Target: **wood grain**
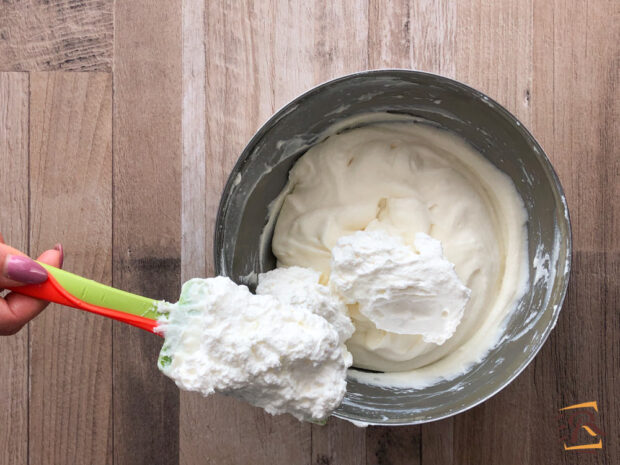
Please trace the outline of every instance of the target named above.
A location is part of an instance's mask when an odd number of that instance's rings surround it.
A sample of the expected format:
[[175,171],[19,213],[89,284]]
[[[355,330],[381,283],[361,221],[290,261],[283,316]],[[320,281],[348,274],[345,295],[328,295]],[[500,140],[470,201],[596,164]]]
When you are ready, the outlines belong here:
[[509,109],[527,126],[531,115],[529,94],[531,93],[533,64],[532,59],[532,25],[533,11],[531,2],[516,2],[508,0],[493,2],[479,0],[460,4],[457,9],[456,38],[456,47],[454,59],[457,78],[487,94]]
[[[616,2],[596,1],[588,3],[585,8],[574,2],[535,3],[533,29],[534,83],[532,91],[533,129],[553,163],[564,186],[571,214],[573,237],[573,263],[568,296],[555,329],[533,364],[533,397],[528,412],[537,419],[529,424],[533,456],[540,463],[577,464],[616,463],[620,455],[616,438],[620,436],[618,421],[620,407],[616,393],[620,374],[618,340],[618,283],[620,279],[618,236],[620,221],[618,202],[619,165],[617,153],[620,106],[618,87],[620,56],[618,48],[620,7]],[[563,451],[557,418],[559,408],[585,401],[598,401],[600,412],[595,422],[604,432],[602,451],[588,454]],[[552,447],[550,442],[557,438],[557,447]]]
[[[115,287],[155,298],[176,301],[180,291],[181,223],[181,117],[182,87],[181,0],[162,2],[155,9],[151,1],[119,0],[115,4],[114,99],[114,194],[113,241],[114,253],[113,282]],[[163,341],[158,336],[116,322],[113,329],[114,411],[114,463],[119,464],[169,464],[178,462],[179,448],[179,392],[174,383],[159,372],[155,363]]]
[[[547,138],[549,155],[564,185],[573,220],[573,238],[575,251],[620,252],[620,239],[613,231],[618,231],[617,198],[610,194],[618,191],[617,180],[619,163],[617,149],[619,112],[618,85],[620,54],[617,44],[620,39],[620,5],[615,1],[592,0],[584,11],[575,3],[554,2],[553,16],[546,15],[547,22],[538,26],[537,31],[554,30],[552,53],[540,58],[538,65],[542,75],[551,73],[553,80],[551,87],[540,88],[538,94],[544,105],[551,108],[551,113],[540,113],[536,121],[549,129],[548,118],[552,118],[552,139]],[[543,46],[542,39],[536,45]]]
[[405,0],[399,0],[387,3],[376,0],[369,0],[368,53],[368,64],[370,69],[381,68],[405,68],[409,69],[413,66],[411,62],[412,56],[410,52],[411,48],[410,35],[411,28],[410,7],[409,2]]
[[461,3],[450,0],[423,0],[410,2],[408,23],[404,34],[409,33],[410,60],[412,68],[429,71],[453,78],[456,74],[457,64],[455,57],[457,46],[457,13],[458,7]]
[[[313,85],[347,74],[363,70],[368,68],[369,4],[365,1],[333,2],[328,0],[314,1],[311,13],[313,39],[311,57],[298,53],[295,58],[304,68],[312,68],[314,78]],[[306,89],[294,89],[301,94]],[[280,20],[285,21],[286,17]]]
[[366,433],[366,465],[417,465],[421,464],[421,430],[420,426],[385,427],[378,426],[372,426],[367,428]]
[[[28,232],[29,228],[28,135],[29,97],[29,76],[24,73],[0,73],[0,166],[0,225],[0,231],[6,243],[25,252],[29,249]],[[12,337],[0,337],[0,422],[0,464],[26,464],[28,459],[28,347],[29,329],[25,328]]]
[[4,1],[0,3],[0,71],[46,71],[59,70],[82,71],[111,71],[112,57],[113,25],[112,12],[114,0],[59,0],[51,1],[24,0],[20,1]]
[[183,281],[196,277],[206,277],[206,260],[213,252],[206,250],[205,233],[207,228],[206,201],[206,144],[205,140],[206,122],[206,68],[205,5],[204,0],[182,0],[182,38],[183,48],[182,93],[183,97],[182,114],[182,234],[182,261],[181,272]]
[[453,418],[442,420],[421,425],[421,450],[420,452],[421,464],[425,465],[432,464],[444,464],[449,465],[454,463],[453,437],[454,433],[453,422]]
[[366,464],[366,432],[365,428],[360,428],[347,421],[331,417],[325,426],[312,425],[312,465],[345,464]]
[[[31,77],[30,114],[30,209],[31,217],[30,236],[31,248],[35,255],[61,241],[65,250],[65,266],[75,273],[106,283],[111,283],[111,265],[112,83],[111,74],[95,74],[33,73]],[[111,391],[112,379],[111,322],[98,316],[53,304],[49,309],[31,323],[30,352],[30,411],[29,464],[67,463],[108,464],[112,457],[112,406]]]
[[[206,264],[212,254],[211,250],[206,249],[207,245],[205,239],[208,217],[206,211],[207,199],[206,144],[205,140],[206,122],[206,65],[205,6],[204,0],[182,0],[182,23],[183,61],[182,84],[183,88],[182,123],[182,212],[181,275],[183,281],[196,277],[207,277]],[[204,415],[203,399],[194,393],[180,392],[179,437],[180,463],[185,464],[199,463],[205,460],[201,451],[204,432],[211,419]]]

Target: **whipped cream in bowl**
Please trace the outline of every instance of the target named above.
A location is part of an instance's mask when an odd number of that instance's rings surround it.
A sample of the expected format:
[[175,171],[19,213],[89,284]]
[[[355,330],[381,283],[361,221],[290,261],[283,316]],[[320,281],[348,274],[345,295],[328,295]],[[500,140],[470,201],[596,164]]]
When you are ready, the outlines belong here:
[[[375,329],[396,334],[421,335],[424,342],[441,345],[453,336],[463,316],[465,307],[472,292],[460,280],[454,269],[454,265],[443,256],[441,243],[424,233],[416,233],[415,248],[408,247],[400,238],[379,230],[375,231],[359,231],[352,235],[340,238],[332,250],[330,284],[346,303],[356,305],[359,316],[371,321]],[[359,355],[356,365],[363,368],[363,360]]]
[[[326,320],[337,334],[345,363],[350,363],[343,400],[333,415],[361,424],[411,424],[440,419],[471,408],[503,388],[531,361],[555,324],[566,289],[570,262],[570,225],[561,186],[540,146],[513,116],[483,94],[447,78],[412,71],[384,70],[349,75],[319,86],[287,105],[261,128],[241,156],[224,191],[217,218],[215,244],[216,272],[280,301],[282,306],[305,305]],[[313,274],[312,284],[298,284]],[[544,264],[544,273],[535,267]]]

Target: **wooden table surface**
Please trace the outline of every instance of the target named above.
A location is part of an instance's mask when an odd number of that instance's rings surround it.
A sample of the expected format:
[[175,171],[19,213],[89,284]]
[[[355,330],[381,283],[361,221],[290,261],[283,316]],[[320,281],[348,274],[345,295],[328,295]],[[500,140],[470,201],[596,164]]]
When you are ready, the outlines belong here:
[[[569,464],[620,463],[620,321],[618,309],[620,270],[619,122],[620,4],[617,0],[326,1],[85,0],[15,1],[0,2],[0,230],[9,244],[35,255],[61,241],[66,251],[65,269],[127,290],[159,298],[176,299],[183,279],[213,275],[212,239],[215,214],[223,183],[241,150],[258,127],[281,105],[319,82],[354,71],[384,67],[412,68],[439,73],[465,82],[501,102],[529,128],[548,153],[566,190],[574,232],[573,270],[568,296],[555,330],[535,360],[512,384],[486,403],[453,418],[421,426],[360,428],[332,418],[325,427],[303,424],[288,416],[273,417],[233,399],[181,392],[155,368],[161,339],[145,332],[71,309],[52,306],[15,336],[0,339],[0,464],[424,464]],[[559,416],[561,407],[595,401],[598,409],[583,409],[580,422],[595,426],[592,435],[574,423],[579,444],[602,442],[602,448],[584,451],[564,450],[568,417]]]

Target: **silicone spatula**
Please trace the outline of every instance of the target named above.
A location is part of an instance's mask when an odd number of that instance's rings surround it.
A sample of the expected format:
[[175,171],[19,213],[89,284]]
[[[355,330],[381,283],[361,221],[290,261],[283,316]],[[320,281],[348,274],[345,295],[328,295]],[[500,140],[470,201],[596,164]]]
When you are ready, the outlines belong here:
[[154,333],[159,314],[156,309],[158,301],[116,289],[54,267],[38,262],[48,271],[48,279],[40,284],[20,286],[8,289],[14,292],[102,315],[129,324]]

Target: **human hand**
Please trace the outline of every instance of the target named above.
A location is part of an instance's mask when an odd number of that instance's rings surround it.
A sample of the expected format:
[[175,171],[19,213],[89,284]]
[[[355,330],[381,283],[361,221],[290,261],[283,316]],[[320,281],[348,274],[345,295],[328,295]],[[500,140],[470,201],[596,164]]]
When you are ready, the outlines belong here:
[[[26,284],[37,284],[43,282],[47,279],[47,272],[42,266],[19,251],[5,244],[2,236],[0,233],[0,292],[3,288],[16,287]],[[17,333],[25,324],[36,316],[47,306],[48,302],[43,301],[15,293],[10,293],[3,298],[0,298],[0,335],[11,335]],[[38,257],[38,261],[57,267],[61,267],[63,260],[63,250],[61,245],[57,244],[54,248],[46,251]]]

